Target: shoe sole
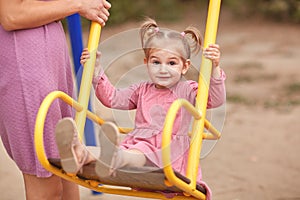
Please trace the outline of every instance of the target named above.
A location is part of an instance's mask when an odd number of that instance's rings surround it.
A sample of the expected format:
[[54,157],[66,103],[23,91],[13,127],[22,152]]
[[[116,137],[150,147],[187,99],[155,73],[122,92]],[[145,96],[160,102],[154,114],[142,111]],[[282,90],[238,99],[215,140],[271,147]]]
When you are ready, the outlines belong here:
[[61,120],[60,120],[57,125],[55,129],[56,142],[59,152],[61,160],[61,164],[65,172],[70,173],[76,174],[79,166],[77,158],[72,145],[73,142],[74,134],[77,130],[76,131],[76,126],[72,118],[65,118]]
[[101,127],[101,131],[99,135],[99,138],[101,151],[99,159],[96,162],[95,170],[97,175],[100,177],[106,177],[110,176],[111,170],[111,166],[112,160],[118,148],[117,145],[118,145],[119,137],[119,131],[117,127],[114,123],[110,122],[105,122]]

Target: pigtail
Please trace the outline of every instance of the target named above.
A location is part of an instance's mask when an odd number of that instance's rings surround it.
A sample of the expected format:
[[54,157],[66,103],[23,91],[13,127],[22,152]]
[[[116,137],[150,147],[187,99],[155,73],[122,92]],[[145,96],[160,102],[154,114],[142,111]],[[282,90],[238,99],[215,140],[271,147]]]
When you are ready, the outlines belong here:
[[141,26],[140,31],[140,35],[142,46],[142,48],[145,48],[146,43],[148,40],[150,38],[156,34],[159,31],[158,26],[155,20],[151,19],[152,18],[147,17],[144,22]]
[[198,29],[192,26],[190,26],[186,28],[182,33],[186,39],[189,44],[191,52],[192,53],[195,55],[200,51],[202,43],[202,35]]
[[[202,42],[202,36],[199,30],[192,26],[187,27],[182,33],[166,29],[162,29],[160,30],[155,20],[150,18],[146,18],[144,22],[140,28],[140,36],[143,50],[147,58],[148,54],[149,56],[149,51],[154,47],[158,47],[164,49],[166,44],[165,45],[164,40],[168,41],[169,40],[174,40],[181,41],[183,45],[183,50],[176,53],[181,54],[183,59],[188,59],[193,55],[197,55],[201,48]],[[161,43],[161,45],[158,44]]]

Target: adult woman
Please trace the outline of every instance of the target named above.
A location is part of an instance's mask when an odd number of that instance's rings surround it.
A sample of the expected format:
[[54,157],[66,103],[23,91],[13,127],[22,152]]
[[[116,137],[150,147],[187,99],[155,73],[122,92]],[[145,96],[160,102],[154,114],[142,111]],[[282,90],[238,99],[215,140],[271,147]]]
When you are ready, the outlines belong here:
[[[26,193],[26,199],[79,199],[79,195],[78,188],[75,184],[67,182],[43,169],[36,157],[33,142],[33,138],[35,119],[37,112],[41,102],[48,93],[54,90],[61,90],[72,96],[73,90],[73,83],[69,55],[64,32],[61,24],[59,20],[69,15],[77,13],[86,18],[97,22],[104,26],[106,21],[108,20],[110,4],[104,0],[49,0],[45,1],[35,0],[0,0],[0,41],[1,45],[0,52],[0,94],[2,102],[0,106],[0,132],[2,141],[6,150],[9,155],[15,162],[23,175]],[[47,117],[47,122],[45,126],[45,143],[46,155],[53,157],[57,157],[58,153],[56,148],[53,134],[55,125],[60,118],[72,115],[71,109],[57,101],[53,106]]]

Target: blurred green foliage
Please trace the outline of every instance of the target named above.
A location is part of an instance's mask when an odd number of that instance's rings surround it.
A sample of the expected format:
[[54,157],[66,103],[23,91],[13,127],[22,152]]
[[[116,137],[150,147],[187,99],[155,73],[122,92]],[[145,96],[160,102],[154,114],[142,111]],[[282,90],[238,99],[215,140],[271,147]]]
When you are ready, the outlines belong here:
[[[134,0],[109,0],[112,5],[110,12],[110,17],[107,23],[108,26],[112,26],[131,21],[141,21],[145,16],[149,16],[161,21],[173,22],[182,19],[187,12],[206,12],[207,7],[209,0]],[[222,0],[222,8],[228,10],[240,19],[246,19],[252,16],[259,15],[264,16],[274,21],[285,21],[297,23],[300,23],[300,0]],[[82,22],[83,26],[89,25],[91,23],[82,17]]]
[[234,14],[240,16],[238,17],[246,18],[252,15],[262,15],[274,21],[287,21],[291,22],[300,23],[300,0],[244,0],[224,0],[223,2],[224,6],[229,8]]
[[141,20],[145,16],[149,16],[154,17],[160,20],[164,20],[171,21],[179,19],[181,14],[180,1],[178,0],[150,0],[152,1],[146,0],[139,0],[135,1],[131,0],[110,0],[112,7],[110,11],[111,15],[108,23],[112,24],[116,24],[124,22],[130,20]]
[[[139,0],[134,1],[132,0],[108,0],[112,5],[112,7],[109,12],[110,12],[110,17],[108,23],[107,21],[107,26],[112,26],[120,24],[125,22],[132,21],[139,21],[143,20],[145,16],[151,17],[159,21],[174,22],[178,20],[183,19],[182,18],[186,12],[192,12],[190,11],[196,12],[207,11],[203,9],[208,3],[208,1],[200,0]],[[84,18],[82,20],[83,25],[90,24]]]
[[[141,20],[145,16],[150,16],[161,21],[175,21],[181,18],[187,12],[199,12],[199,8],[205,8],[209,1],[207,0],[139,0],[135,1],[131,0],[110,0],[112,7],[110,11],[111,15],[108,23],[113,25],[114,24],[122,23],[129,20]],[[274,21],[286,21],[300,23],[300,0],[222,0],[222,6],[229,9],[233,13],[242,18],[247,18],[252,15],[262,15]]]

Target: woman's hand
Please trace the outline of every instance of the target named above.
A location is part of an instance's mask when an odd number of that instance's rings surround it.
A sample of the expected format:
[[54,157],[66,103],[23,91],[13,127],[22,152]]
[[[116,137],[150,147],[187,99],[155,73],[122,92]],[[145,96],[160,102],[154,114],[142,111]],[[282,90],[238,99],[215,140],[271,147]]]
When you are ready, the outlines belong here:
[[81,8],[79,12],[80,15],[86,18],[99,23],[101,26],[105,26],[105,22],[108,20],[109,15],[110,15],[108,10],[111,8],[111,4],[105,0],[83,0]]
[[62,19],[73,14],[78,13],[82,16],[90,20],[97,22],[103,27],[109,16],[109,11],[111,4],[105,0],[74,0],[69,1],[63,0],[56,1],[26,0],[0,0],[0,23],[3,28],[8,31],[23,29],[34,28],[54,22]]

